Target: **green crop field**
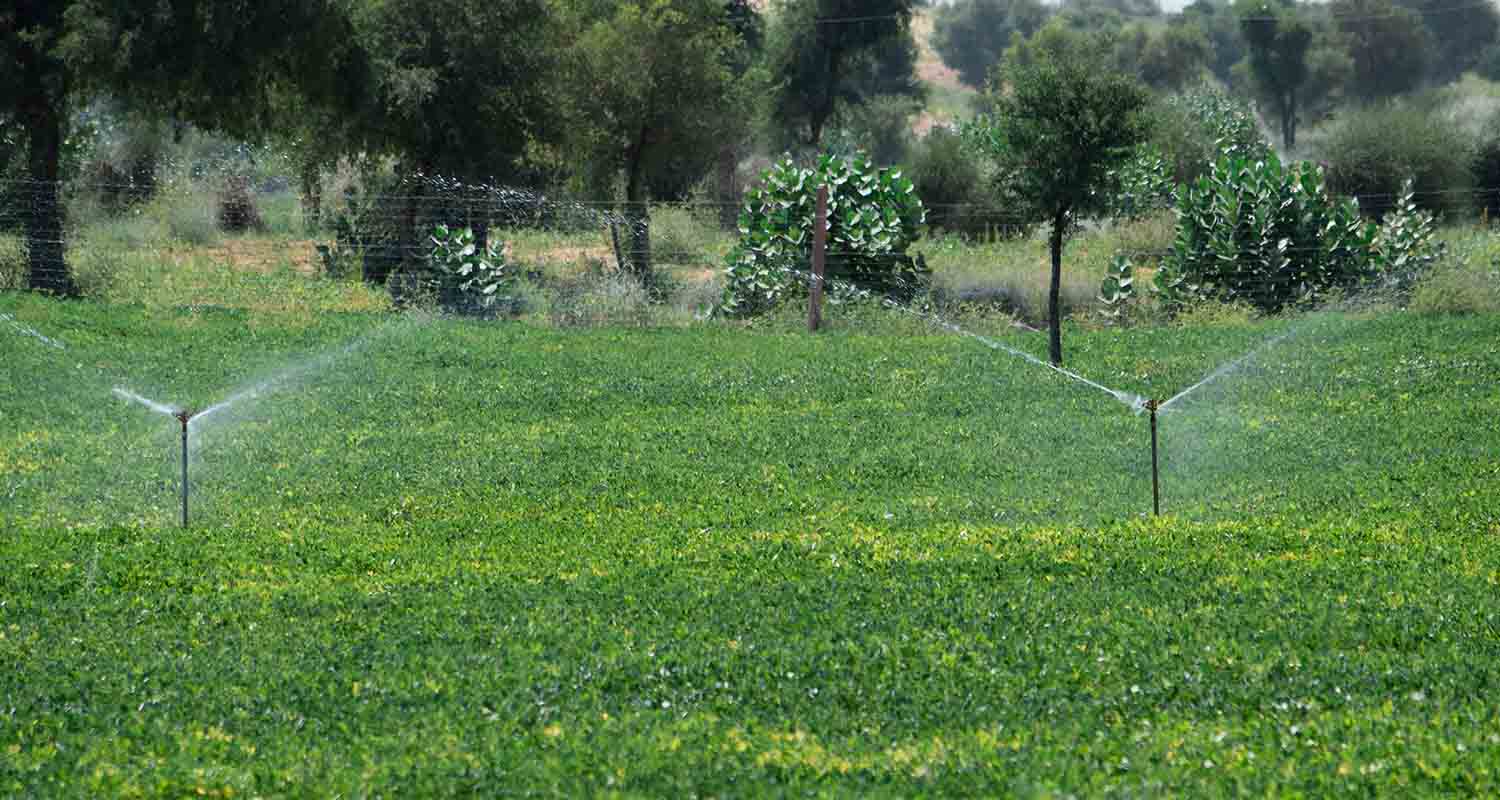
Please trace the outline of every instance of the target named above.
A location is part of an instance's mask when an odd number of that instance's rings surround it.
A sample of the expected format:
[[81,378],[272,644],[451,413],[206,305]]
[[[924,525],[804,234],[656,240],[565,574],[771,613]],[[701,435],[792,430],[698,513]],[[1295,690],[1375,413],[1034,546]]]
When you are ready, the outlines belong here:
[[[1160,415],[1164,517],[1152,519],[1148,418],[1109,395],[974,340],[875,310],[812,337],[787,325],[572,330],[382,314],[299,315],[205,307],[158,310],[0,295],[0,796],[40,796],[850,795],[1491,795],[1500,785],[1500,316],[1319,314],[1265,322],[1068,331],[1068,367],[1114,390],[1163,400],[1230,364],[1234,367]],[[240,398],[192,430],[192,526],[177,526],[179,423],[111,393],[118,386],[178,408]],[[1044,340],[1017,331],[998,343],[1040,355]]]

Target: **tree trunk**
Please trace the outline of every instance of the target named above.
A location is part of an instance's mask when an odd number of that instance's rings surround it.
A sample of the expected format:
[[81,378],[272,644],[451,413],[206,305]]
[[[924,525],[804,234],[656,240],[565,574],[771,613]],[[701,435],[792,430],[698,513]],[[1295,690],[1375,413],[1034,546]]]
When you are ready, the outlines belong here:
[[1060,366],[1063,360],[1060,327],[1061,320],[1060,297],[1061,265],[1065,229],[1068,212],[1066,208],[1057,211],[1054,216],[1049,241],[1051,264],[1048,313],[1049,317],[1049,357],[1053,365]]
[[726,144],[719,149],[717,167],[717,196],[719,204],[719,220],[722,228],[729,231],[735,230],[738,223],[739,206],[741,194],[737,176],[739,149],[737,144]]
[[60,158],[62,139],[62,118],[56,108],[44,99],[36,98],[24,114],[29,146],[30,213],[26,216],[25,231],[29,262],[29,287],[34,290],[74,296],[77,291],[65,260],[63,209],[59,200]]
[[1290,90],[1281,93],[1278,105],[1283,143],[1283,147],[1289,154],[1295,143],[1295,96]]
[[319,170],[315,163],[308,161],[302,165],[300,177],[301,200],[303,215],[304,230],[309,234],[315,233],[321,227],[321,186]]
[[644,283],[649,281],[651,271],[649,217],[646,189],[642,174],[642,163],[641,148],[636,148],[628,155],[625,217],[630,226],[628,239],[630,251],[627,260],[632,274]]
[[1285,145],[1288,151],[1288,156],[1291,156],[1291,150],[1295,148],[1296,140],[1297,116],[1297,102],[1296,91],[1293,90],[1288,93],[1288,105],[1289,109],[1287,117],[1287,133],[1285,139]]

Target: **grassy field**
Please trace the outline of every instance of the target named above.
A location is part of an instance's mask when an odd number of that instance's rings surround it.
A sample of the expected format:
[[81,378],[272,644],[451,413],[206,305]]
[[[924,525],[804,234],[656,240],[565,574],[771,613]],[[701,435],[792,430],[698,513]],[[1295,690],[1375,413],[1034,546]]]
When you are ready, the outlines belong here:
[[[1166,517],[1151,519],[1147,420],[1104,393],[901,314],[840,311],[829,333],[811,338],[785,325],[573,330],[362,312],[306,314],[272,304],[124,306],[0,295],[0,737],[0,794],[24,796],[266,796],[924,794],[1496,794],[1500,785],[1500,388],[1500,317],[1490,314],[1317,315],[1288,320],[1068,331],[1070,367],[1112,388],[1164,399],[1247,351],[1256,355],[1161,416]],[[201,407],[258,384],[262,391],[194,430],[194,527],[175,527],[177,423],[110,394],[118,384],[168,403]],[[1040,354],[1036,334],[1009,333],[1003,344]]]

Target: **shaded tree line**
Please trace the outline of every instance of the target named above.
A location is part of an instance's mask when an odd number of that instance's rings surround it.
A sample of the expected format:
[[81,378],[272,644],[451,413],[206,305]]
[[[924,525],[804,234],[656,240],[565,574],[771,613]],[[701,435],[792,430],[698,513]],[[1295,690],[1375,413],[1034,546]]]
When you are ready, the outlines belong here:
[[[652,200],[682,198],[706,180],[732,184],[736,165],[753,143],[812,151],[863,105],[882,97],[920,97],[911,32],[912,0],[777,0],[766,15],[749,0],[271,0],[248,4],[227,0],[17,0],[0,14],[0,150],[0,174],[20,178],[30,287],[62,295],[75,292],[66,261],[65,210],[58,193],[66,142],[79,110],[102,97],[130,112],[280,148],[293,155],[308,214],[316,214],[318,175],[342,158],[381,159],[407,182],[443,177],[455,206],[483,186],[566,187],[592,196],[617,198],[631,230],[629,269],[646,278],[651,267],[646,213]],[[417,207],[414,190],[401,209],[401,252],[415,252],[420,221],[459,211]],[[482,220],[475,220],[481,247],[487,235]]]

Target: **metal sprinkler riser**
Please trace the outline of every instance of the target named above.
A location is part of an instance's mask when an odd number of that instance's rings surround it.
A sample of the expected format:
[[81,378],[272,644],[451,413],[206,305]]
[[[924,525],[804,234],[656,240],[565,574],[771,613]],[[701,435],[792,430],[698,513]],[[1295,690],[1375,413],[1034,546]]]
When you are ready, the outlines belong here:
[[189,526],[189,478],[188,474],[189,460],[189,443],[188,439],[189,423],[195,412],[184,408],[173,415],[181,424],[182,457],[181,462],[181,524],[184,529]]
[[1145,409],[1150,413],[1151,453],[1152,490],[1153,498],[1153,515],[1160,516],[1159,470],[1158,465],[1158,411],[1161,406],[1160,400],[1152,399],[1147,399],[1144,404]]

